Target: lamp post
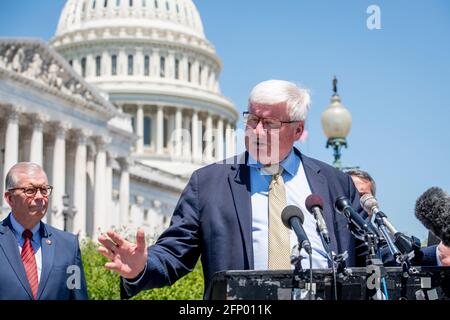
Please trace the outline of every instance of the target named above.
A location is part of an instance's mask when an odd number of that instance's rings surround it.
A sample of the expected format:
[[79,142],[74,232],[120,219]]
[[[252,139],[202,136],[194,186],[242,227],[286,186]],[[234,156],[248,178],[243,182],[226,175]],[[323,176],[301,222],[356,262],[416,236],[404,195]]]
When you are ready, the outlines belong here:
[[63,206],[62,213],[64,220],[64,231],[68,231],[67,228],[67,222],[69,217],[72,218],[74,217],[77,211],[74,206],[70,206],[70,198],[68,194],[64,194],[62,197],[63,201]]
[[347,147],[346,137],[348,136],[350,130],[352,118],[350,113],[341,102],[341,100],[337,92],[337,79],[335,75],[333,82],[333,91],[334,93],[331,98],[331,103],[321,115],[321,123],[324,134],[328,138],[326,148],[333,147],[334,159],[333,165],[338,169],[342,169],[341,152],[342,147]]

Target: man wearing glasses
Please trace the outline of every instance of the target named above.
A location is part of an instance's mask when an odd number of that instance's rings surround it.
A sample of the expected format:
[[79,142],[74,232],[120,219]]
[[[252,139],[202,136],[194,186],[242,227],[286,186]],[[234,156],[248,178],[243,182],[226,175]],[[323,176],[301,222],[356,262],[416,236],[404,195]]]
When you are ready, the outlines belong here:
[[[297,241],[293,232],[282,225],[281,212],[288,205],[295,205],[303,211],[305,220],[303,226],[311,243],[313,268],[328,268],[330,264],[312,215],[305,209],[305,199],[312,193],[320,195],[324,203],[323,214],[329,233],[331,249],[336,253],[348,252],[347,266],[356,266],[355,239],[347,229],[347,221],[341,214],[336,214],[333,205],[336,198],[343,195],[350,199],[353,207],[362,211],[357,190],[348,175],[326,164],[303,155],[293,144],[301,137],[310,103],[309,92],[290,82],[270,79],[255,86],[250,94],[248,111],[243,114],[246,124],[245,153],[223,162],[209,165],[194,172],[175,209],[169,228],[161,235],[156,244],[146,248],[143,230],[138,230],[135,243],[129,242],[111,230],[98,238],[102,246],[98,251],[111,261],[104,266],[121,274],[122,292],[123,297],[132,296],[143,290],[170,285],[192,270],[201,255],[204,277],[206,298],[212,277],[215,272],[227,270],[288,270],[292,268],[290,261],[291,250]],[[303,259],[304,267],[309,268],[308,259]]]
[[48,209],[48,202],[53,188],[49,184],[46,174],[40,166],[34,163],[22,162],[13,166],[6,176],[4,197],[11,208],[11,213],[0,225],[0,299],[15,300],[54,300],[87,299],[87,289],[77,236],[61,231],[41,222]]

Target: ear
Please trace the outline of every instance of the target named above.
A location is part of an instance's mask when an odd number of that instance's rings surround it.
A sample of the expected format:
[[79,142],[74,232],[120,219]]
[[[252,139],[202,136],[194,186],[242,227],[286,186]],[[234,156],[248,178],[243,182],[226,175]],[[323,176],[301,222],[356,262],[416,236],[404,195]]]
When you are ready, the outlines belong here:
[[12,196],[11,192],[7,191],[4,194],[4,198],[10,207],[12,207],[13,199],[12,201]]
[[297,123],[295,129],[295,140],[299,140],[304,130],[304,121],[301,121]]

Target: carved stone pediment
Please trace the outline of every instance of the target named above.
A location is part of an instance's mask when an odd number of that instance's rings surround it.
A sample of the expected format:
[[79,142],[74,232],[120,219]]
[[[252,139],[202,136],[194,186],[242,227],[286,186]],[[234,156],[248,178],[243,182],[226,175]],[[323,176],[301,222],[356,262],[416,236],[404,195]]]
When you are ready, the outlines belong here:
[[29,79],[51,89],[55,89],[59,92],[72,98],[78,98],[88,104],[93,104],[104,112],[113,113],[115,109],[110,103],[103,98],[78,75],[74,71],[61,56],[41,41],[37,40],[0,40],[0,70],[3,69]]

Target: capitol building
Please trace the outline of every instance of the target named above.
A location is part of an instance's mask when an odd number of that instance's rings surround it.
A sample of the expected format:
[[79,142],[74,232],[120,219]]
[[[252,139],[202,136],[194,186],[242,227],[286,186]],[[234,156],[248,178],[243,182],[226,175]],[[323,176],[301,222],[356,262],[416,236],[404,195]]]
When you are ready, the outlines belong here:
[[[238,114],[234,104],[220,93],[219,78],[222,66],[213,46],[206,38],[199,13],[192,0],[68,0],[61,14],[56,32],[49,43],[36,39],[0,39],[0,189],[4,191],[4,179],[10,167],[18,161],[31,161],[41,164],[47,172],[50,184],[54,187],[45,221],[54,226],[84,236],[95,237],[98,233],[112,227],[144,228],[147,234],[158,235],[167,225],[180,195],[193,171],[208,163],[221,160],[234,154],[236,143],[235,133]],[[10,212],[7,204],[2,198],[0,220]]]

